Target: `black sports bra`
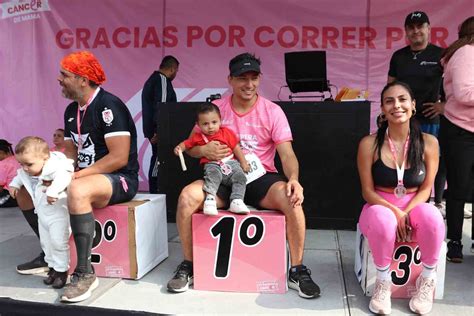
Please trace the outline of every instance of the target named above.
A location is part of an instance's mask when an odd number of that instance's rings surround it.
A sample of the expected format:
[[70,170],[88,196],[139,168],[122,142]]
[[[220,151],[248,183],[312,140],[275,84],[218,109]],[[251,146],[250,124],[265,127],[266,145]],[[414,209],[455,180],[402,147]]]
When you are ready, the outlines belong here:
[[[397,174],[396,169],[390,168],[386,166],[380,158],[373,163],[372,168],[372,175],[374,183],[374,186],[385,187],[396,187],[398,183],[397,178]],[[405,169],[403,182],[406,188],[410,188],[419,187],[423,182],[425,178],[426,172],[426,168],[424,162],[416,175],[414,168]]]

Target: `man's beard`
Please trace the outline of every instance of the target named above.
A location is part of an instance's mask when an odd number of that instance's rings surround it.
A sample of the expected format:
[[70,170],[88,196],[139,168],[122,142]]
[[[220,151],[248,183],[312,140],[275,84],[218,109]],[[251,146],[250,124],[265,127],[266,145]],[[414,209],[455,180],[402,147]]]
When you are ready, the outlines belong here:
[[79,92],[65,88],[64,86],[62,92],[62,93],[65,98],[75,101],[79,101],[82,98],[83,94]]

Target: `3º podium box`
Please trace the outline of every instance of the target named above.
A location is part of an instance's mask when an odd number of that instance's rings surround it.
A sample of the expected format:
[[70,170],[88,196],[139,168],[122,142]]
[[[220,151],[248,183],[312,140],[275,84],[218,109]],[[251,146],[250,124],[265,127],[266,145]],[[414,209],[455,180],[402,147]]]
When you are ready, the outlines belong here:
[[[132,279],[139,279],[161,262],[168,257],[168,241],[166,211],[166,195],[156,194],[137,194],[133,200],[128,202],[109,206],[101,209],[94,209],[95,225],[95,233],[93,242],[91,260],[97,276],[104,277],[114,277]],[[70,266],[70,274],[74,270],[77,261],[75,244],[72,235],[69,242],[71,255]]]
[[253,211],[248,215],[238,215],[220,210],[217,216],[208,216],[201,213],[194,214],[192,218],[193,242],[194,288],[200,290],[245,292],[270,293],[285,293],[287,289],[286,273],[287,268],[285,216],[280,213],[272,211]]
[[[422,266],[420,258],[421,255],[418,244],[415,240],[414,242],[396,242],[391,265],[390,272],[392,279],[392,298],[411,298],[416,291],[416,281],[422,270]],[[374,289],[376,274],[376,270],[371,251],[369,247],[367,239],[362,234],[357,226],[356,238],[355,261],[354,269],[359,282],[366,296],[372,296]],[[444,294],[444,285],[446,261],[446,243],[443,241],[440,252],[437,269],[437,282],[435,292],[435,299],[442,299]]]

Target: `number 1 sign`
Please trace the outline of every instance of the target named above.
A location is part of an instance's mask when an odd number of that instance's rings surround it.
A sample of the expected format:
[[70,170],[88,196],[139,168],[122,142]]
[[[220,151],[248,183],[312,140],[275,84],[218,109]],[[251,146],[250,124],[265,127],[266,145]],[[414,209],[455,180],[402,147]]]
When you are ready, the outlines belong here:
[[286,280],[287,265],[286,260],[286,243],[285,220],[282,213],[261,211],[254,212],[246,216],[237,215],[220,210],[218,216],[209,216],[199,213],[193,215],[193,252],[194,274],[194,288],[201,290],[274,293],[285,293],[287,289]]

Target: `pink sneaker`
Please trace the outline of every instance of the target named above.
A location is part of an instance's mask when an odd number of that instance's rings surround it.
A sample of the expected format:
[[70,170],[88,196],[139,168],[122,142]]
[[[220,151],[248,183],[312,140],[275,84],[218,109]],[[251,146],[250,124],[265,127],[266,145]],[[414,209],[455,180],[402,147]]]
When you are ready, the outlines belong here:
[[432,308],[433,304],[433,300],[436,283],[435,279],[429,278],[425,278],[421,275],[417,278],[416,285],[417,291],[411,299],[409,303],[409,306],[412,312],[422,315],[430,312]]
[[391,313],[391,284],[392,286],[391,280],[379,280],[377,279],[375,283],[375,290],[373,295],[370,301],[369,308],[370,311],[376,314],[383,315],[387,315]]

